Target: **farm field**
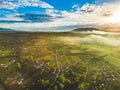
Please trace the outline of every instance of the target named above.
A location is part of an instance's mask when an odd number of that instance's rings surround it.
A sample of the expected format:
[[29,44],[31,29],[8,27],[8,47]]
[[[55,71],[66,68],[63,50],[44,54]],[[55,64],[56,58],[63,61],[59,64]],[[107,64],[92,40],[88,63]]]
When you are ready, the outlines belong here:
[[20,33],[14,32],[10,32],[12,33],[0,33],[0,90],[120,90],[120,34],[105,34],[86,33],[64,32],[18,32]]

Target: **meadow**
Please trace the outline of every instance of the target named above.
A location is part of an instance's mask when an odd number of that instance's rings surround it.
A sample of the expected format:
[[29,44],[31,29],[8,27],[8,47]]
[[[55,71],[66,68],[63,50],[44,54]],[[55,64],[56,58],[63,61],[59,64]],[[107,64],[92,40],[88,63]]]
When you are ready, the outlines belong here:
[[120,35],[119,33],[113,34],[109,34],[109,32],[104,34],[94,33],[87,33],[65,32],[12,32],[8,33],[4,32],[1,32],[0,35],[0,90],[119,90],[120,88]]

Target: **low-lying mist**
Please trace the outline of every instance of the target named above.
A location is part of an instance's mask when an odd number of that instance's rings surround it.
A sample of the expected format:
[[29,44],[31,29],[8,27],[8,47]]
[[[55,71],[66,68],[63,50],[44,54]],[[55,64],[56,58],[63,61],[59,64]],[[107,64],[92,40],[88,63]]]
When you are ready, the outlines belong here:
[[114,46],[120,46],[120,37],[113,34],[114,35],[107,35],[109,36],[105,35],[106,36],[102,35],[98,34],[100,35],[96,34],[98,35],[95,34],[91,34],[89,35],[84,36],[86,37],[81,37],[77,36],[73,37],[61,37],[61,39],[64,43],[69,44],[76,45],[82,43],[87,43],[85,44],[89,43],[100,44],[104,44]]

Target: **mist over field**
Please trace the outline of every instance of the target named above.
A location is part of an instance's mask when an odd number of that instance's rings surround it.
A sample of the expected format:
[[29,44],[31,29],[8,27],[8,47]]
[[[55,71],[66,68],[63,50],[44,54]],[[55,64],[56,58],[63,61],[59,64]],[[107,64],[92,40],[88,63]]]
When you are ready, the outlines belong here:
[[[62,40],[69,44],[69,43],[74,44],[78,44],[76,43],[83,42],[84,43],[85,42],[89,43],[93,43],[93,42],[97,44],[104,44],[112,46],[120,46],[120,37],[109,36],[109,37],[98,35],[89,35],[86,37],[81,38],[79,37],[67,37],[61,38]],[[119,33],[119,35],[120,35],[120,34]]]
[[120,90],[120,0],[0,0],[0,90]]

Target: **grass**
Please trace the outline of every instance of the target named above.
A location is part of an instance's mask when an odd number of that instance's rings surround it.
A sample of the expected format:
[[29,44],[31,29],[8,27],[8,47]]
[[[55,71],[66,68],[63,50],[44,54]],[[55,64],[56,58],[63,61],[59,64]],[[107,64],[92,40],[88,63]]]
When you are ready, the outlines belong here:
[[[57,56],[59,65],[60,65],[61,70],[63,70],[67,67],[73,65],[78,62],[83,63],[88,66],[89,78],[94,75],[95,77],[103,72],[102,68],[101,67],[108,64],[105,62],[109,62],[109,65],[111,68],[111,70],[117,69],[118,70],[120,66],[120,45],[119,41],[120,35],[105,35],[107,36],[101,35],[75,33],[71,33],[67,32],[69,33],[0,33],[0,65],[4,64],[9,66],[7,68],[3,67],[0,66],[0,71],[1,73],[0,78],[2,78],[1,82],[6,81],[9,76],[13,76],[13,77],[17,76],[16,73],[21,73],[22,75],[25,79],[23,83],[28,84],[29,82],[28,80],[32,81],[32,79],[29,79],[27,75],[34,68],[34,64],[40,62],[49,62],[50,67],[55,70],[57,71],[56,58],[55,58],[57,54]],[[18,67],[17,63],[19,63],[19,66],[21,66],[21,68],[25,68],[26,72],[27,73],[22,74],[22,73]],[[0,89],[2,90],[2,87],[0,83]],[[17,61],[14,64],[13,60]],[[116,72],[120,74],[119,70]],[[17,80],[21,78],[19,76]],[[10,85],[8,84],[4,84],[8,86]],[[113,39],[115,41],[112,43]],[[32,72],[37,74],[37,72]],[[9,65],[7,64],[12,63]],[[120,79],[119,76],[118,79]]]

